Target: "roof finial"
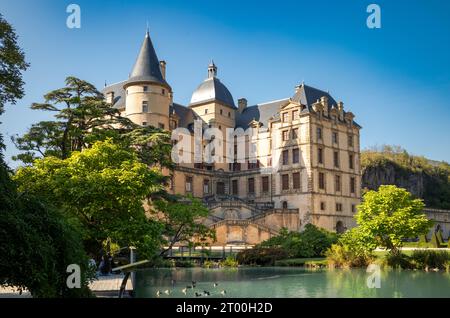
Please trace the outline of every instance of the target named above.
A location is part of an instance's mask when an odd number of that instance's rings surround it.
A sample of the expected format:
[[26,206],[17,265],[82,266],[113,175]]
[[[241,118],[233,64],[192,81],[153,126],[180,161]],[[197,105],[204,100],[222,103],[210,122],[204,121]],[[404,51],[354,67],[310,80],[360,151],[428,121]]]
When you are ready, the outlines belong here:
[[105,87],[107,87],[107,83],[105,79],[104,86]]
[[149,36],[149,23],[147,19],[146,26],[146,36]]
[[212,78],[217,76],[217,68],[215,64],[214,63],[213,59],[211,59],[211,61],[208,67],[208,78]]

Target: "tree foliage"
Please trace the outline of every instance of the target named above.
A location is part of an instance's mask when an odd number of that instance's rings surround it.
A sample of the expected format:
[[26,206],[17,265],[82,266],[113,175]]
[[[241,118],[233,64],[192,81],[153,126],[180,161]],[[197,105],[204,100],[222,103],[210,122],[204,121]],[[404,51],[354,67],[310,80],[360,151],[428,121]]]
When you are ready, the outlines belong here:
[[290,258],[306,258],[323,256],[325,252],[331,245],[337,241],[337,234],[319,228],[312,224],[307,224],[302,232],[290,232],[285,229],[282,229],[279,234],[259,244],[258,247],[280,247],[285,250]]
[[[62,218],[59,212],[51,208],[35,196],[28,194],[19,194],[16,189],[16,184],[10,179],[9,172],[0,157],[0,285],[6,285],[29,290],[33,297],[85,297],[91,295],[87,285],[92,273],[88,272],[87,257],[84,251],[81,238],[77,230]],[[81,289],[67,289],[66,280],[67,276],[66,269],[69,264],[78,264],[81,269]]]
[[15,104],[17,99],[22,98],[24,94],[22,72],[26,70],[29,65],[25,60],[25,56],[23,52],[19,47],[17,43],[17,36],[11,25],[5,20],[0,13],[0,114],[3,113],[5,104],[9,102],[10,103]]
[[416,237],[427,233],[432,224],[422,212],[424,205],[422,200],[412,198],[411,194],[404,189],[391,185],[382,186],[376,191],[369,191],[364,196],[362,204],[358,206],[358,211],[355,217],[361,234],[366,240],[366,244],[374,249],[377,246],[388,248],[393,253],[397,253],[399,246],[400,248],[404,239]]
[[161,190],[163,186],[161,181],[163,177],[156,168],[151,169],[146,165],[140,162],[132,149],[114,143],[109,139],[103,142],[96,142],[92,147],[81,152],[73,152],[68,159],[61,159],[54,157],[46,157],[35,161],[33,167],[23,167],[18,170],[15,176],[20,191],[35,194],[45,198],[48,203],[60,208],[73,223],[77,225],[83,236],[90,252],[98,253],[102,242],[109,238],[123,246],[133,245],[140,248],[141,255],[154,253],[159,244],[160,225],[152,220],[146,217],[143,204],[152,194]]
[[42,121],[32,125],[28,132],[21,136],[13,136],[12,140],[18,149],[24,152],[13,158],[28,164],[32,163],[34,159],[47,156],[53,156],[63,159],[68,158],[73,151],[80,151],[88,147],[96,141],[105,139],[109,137],[117,137],[122,132],[136,127],[127,119],[120,116],[120,112],[104,101],[104,96],[91,84],[86,81],[71,76],[66,78],[65,87],[51,91],[44,96],[44,102],[31,104],[31,109],[53,112],[55,120],[49,121]]
[[205,245],[210,240],[215,240],[215,232],[200,222],[203,218],[207,217],[209,212],[199,199],[190,196],[186,197],[174,196],[165,199],[161,199],[154,201],[154,209],[153,213],[158,220],[163,224],[164,230],[163,234],[166,239],[165,243],[168,247],[160,254],[166,253],[176,242],[183,242],[191,244],[196,244]]

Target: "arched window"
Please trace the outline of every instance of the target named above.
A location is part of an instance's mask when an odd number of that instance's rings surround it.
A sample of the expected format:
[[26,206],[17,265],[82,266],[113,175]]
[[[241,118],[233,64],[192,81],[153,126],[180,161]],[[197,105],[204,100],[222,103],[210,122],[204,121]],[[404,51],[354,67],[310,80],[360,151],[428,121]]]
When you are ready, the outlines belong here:
[[282,207],[283,209],[287,209],[288,208],[288,204],[287,201],[283,201],[282,203]]
[[345,228],[342,221],[338,221],[336,224],[336,232],[340,234],[341,233],[345,232]]

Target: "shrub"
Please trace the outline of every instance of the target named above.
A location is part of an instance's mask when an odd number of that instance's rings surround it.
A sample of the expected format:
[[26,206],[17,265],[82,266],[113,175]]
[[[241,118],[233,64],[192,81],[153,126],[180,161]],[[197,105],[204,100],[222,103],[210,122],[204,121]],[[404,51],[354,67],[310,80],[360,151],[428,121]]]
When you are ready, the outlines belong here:
[[414,250],[411,256],[411,261],[414,267],[415,268],[424,270],[428,268],[437,268],[442,270],[446,269],[447,263],[450,262],[450,254],[446,251],[422,250]]
[[333,244],[326,252],[326,258],[329,267],[337,267],[346,268],[359,267],[363,267],[367,266],[374,261],[375,257],[369,253],[357,253],[356,250],[351,248],[347,245],[339,244]]
[[384,258],[384,264],[393,268],[411,269],[415,267],[413,265],[411,262],[411,258],[406,255],[401,253],[397,254],[392,253],[388,253]]
[[311,224],[307,224],[303,232],[289,232],[285,229],[281,230],[279,235],[271,238],[261,243],[258,247],[284,248],[288,254],[288,258],[306,258],[323,256],[325,252],[331,245],[337,241],[337,236],[336,234],[317,227]]
[[342,267],[346,268],[367,266],[376,259],[375,258],[372,253],[374,249],[372,244],[366,242],[369,240],[365,234],[358,226],[344,233],[339,239],[338,243],[331,246],[325,254],[327,258],[329,266],[334,267]]
[[188,260],[176,260],[175,263],[175,267],[179,267],[186,268],[194,267],[194,263]]
[[206,260],[204,261],[202,266],[205,268],[211,268],[215,266],[215,263],[214,262],[209,260]]
[[238,262],[234,257],[230,256],[229,255],[226,259],[221,261],[220,264],[221,267],[238,267]]
[[270,266],[274,265],[276,260],[279,260],[288,258],[288,253],[283,248],[275,247],[253,247],[255,248],[245,250],[240,252],[236,255],[236,259],[239,264],[248,265],[257,265]]

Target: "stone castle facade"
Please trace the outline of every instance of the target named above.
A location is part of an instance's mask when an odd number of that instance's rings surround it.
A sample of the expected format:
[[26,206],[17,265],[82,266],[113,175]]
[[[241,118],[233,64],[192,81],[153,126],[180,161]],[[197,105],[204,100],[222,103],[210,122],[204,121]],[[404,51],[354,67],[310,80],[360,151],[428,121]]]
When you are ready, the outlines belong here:
[[[175,194],[191,194],[202,199],[211,212],[203,222],[216,230],[217,244],[256,244],[275,235],[284,227],[295,232],[301,230],[308,222],[331,231],[342,232],[355,225],[353,216],[360,201],[360,127],[354,120],[354,115],[328,93],[303,84],[296,86],[292,96],[286,98],[249,106],[245,98],[238,99],[236,105],[231,93],[217,76],[217,67],[212,61],[208,67],[207,77],[193,93],[189,105],[185,106],[174,102],[171,88],[165,76],[166,63],[158,59],[148,32],[147,32],[134,67],[127,80],[105,87],[103,92],[107,101],[120,111],[122,115],[143,126],[149,125],[172,131],[178,128],[183,128],[192,135],[195,128],[194,121],[201,121],[201,130],[213,128],[225,134],[226,129],[252,129],[252,135],[240,139],[236,137],[225,139],[222,145],[223,153],[213,162],[191,162],[177,164],[173,172],[169,191]],[[247,152],[237,160],[237,142],[244,142]],[[192,149],[200,146],[192,143]]]

